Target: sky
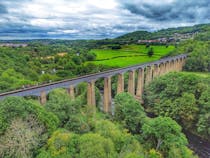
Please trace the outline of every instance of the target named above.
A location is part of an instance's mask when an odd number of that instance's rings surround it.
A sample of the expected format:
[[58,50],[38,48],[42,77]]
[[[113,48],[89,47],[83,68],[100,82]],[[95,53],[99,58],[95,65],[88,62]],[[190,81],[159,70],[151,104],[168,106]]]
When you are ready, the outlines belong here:
[[112,38],[131,32],[139,30],[154,31],[161,29],[173,27],[188,26],[204,23],[210,23],[210,0],[0,0],[0,39],[44,39],[49,38],[56,39],[93,39]]

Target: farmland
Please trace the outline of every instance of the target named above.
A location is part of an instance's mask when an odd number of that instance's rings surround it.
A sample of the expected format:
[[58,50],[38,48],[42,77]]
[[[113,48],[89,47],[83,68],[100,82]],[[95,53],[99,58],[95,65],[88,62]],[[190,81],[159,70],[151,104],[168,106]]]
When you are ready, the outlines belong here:
[[[144,45],[136,45],[132,44],[134,45],[127,45],[120,47],[122,48],[117,50],[107,49],[92,49],[91,52],[96,54],[96,59],[93,61],[87,63],[93,63],[99,65],[99,64],[104,65],[119,67],[123,67],[151,61],[157,60],[171,52],[173,49],[174,51],[174,46],[167,46],[169,47],[163,46],[159,46],[155,45],[148,47],[147,47]],[[148,50],[152,48],[154,52],[154,56],[153,54],[150,58],[147,54]]]

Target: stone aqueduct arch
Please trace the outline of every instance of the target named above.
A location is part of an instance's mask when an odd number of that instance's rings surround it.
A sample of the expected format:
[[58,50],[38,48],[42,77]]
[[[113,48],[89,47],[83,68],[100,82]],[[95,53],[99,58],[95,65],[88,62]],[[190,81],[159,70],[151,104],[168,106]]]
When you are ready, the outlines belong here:
[[[99,73],[84,76],[73,79],[65,80],[61,81],[33,87],[28,88],[9,92],[0,94],[0,99],[1,99],[7,96],[27,96],[34,95],[39,96],[41,104],[45,104],[47,100],[47,94],[50,90],[61,87],[66,88],[68,93],[71,98],[75,99],[74,91],[74,87],[78,84],[82,82],[88,82],[87,91],[87,104],[92,106],[96,106],[95,91],[95,82],[100,78],[104,78],[104,87],[103,108],[104,112],[111,112],[111,78],[116,75],[118,76],[117,85],[117,94],[123,92],[124,92],[124,73],[129,72],[128,87],[127,91],[134,96],[140,100],[142,100],[142,97],[144,86],[148,84],[155,78],[165,74],[172,71],[181,71],[186,59],[187,55],[183,54],[178,56],[166,58],[153,62],[146,63],[144,64],[131,66],[129,67],[111,70]],[[137,81],[137,85],[135,85],[135,75],[136,71],[138,74]]]

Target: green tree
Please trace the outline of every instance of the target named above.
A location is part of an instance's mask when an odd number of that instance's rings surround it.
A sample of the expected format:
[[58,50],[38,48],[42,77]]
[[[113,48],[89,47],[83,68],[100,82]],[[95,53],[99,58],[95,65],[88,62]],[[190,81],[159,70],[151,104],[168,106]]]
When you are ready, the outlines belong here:
[[17,97],[9,97],[0,102],[0,144],[4,144],[6,146],[0,147],[0,157],[6,157],[10,158],[15,157],[19,158],[26,157],[32,157],[35,153],[44,143],[50,134],[57,128],[58,124],[58,118],[53,114],[48,112],[42,107],[34,102],[25,100],[25,99]]
[[181,128],[175,121],[168,117],[156,117],[158,118],[151,119],[143,125],[142,129],[143,143],[149,146],[149,148],[153,148],[160,151],[166,156],[167,156],[170,149],[174,147],[181,148],[185,147],[187,144],[188,143],[186,138],[184,134],[181,132]]
[[56,131],[55,131],[49,139],[48,138],[47,145],[43,148],[41,149],[39,155],[38,153],[37,158],[63,158],[67,157],[69,158],[73,158],[77,156],[77,150],[79,138],[79,136],[73,133],[71,133],[65,130],[58,130]]
[[147,53],[148,56],[151,57],[154,55],[154,51],[152,47],[150,48],[149,49]]
[[79,158],[100,158],[113,158],[117,157],[117,155],[114,149],[114,145],[112,141],[109,139],[103,137],[98,134],[95,134],[89,133],[81,136],[79,140]]
[[127,93],[121,93],[115,96],[115,109],[114,114],[115,112],[114,119],[122,124],[125,128],[129,129],[130,132],[135,133],[139,133],[142,125],[146,116],[146,115],[143,108],[140,104],[131,94]]

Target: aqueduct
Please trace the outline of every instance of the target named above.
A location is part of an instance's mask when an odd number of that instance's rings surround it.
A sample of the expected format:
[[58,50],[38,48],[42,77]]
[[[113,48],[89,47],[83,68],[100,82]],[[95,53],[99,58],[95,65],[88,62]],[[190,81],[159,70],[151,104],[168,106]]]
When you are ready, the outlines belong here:
[[[158,77],[172,71],[181,71],[184,64],[187,56],[186,54],[182,54],[177,56],[164,58],[157,61],[141,64],[123,68],[115,69],[103,72],[92,74],[71,79],[50,83],[23,89],[8,92],[0,94],[0,99],[9,96],[39,96],[41,104],[45,104],[47,100],[47,94],[52,90],[56,88],[66,88],[68,93],[72,99],[75,95],[75,86],[82,82],[88,82],[87,91],[87,104],[94,106],[96,105],[95,92],[95,82],[99,79],[103,78],[104,80],[103,104],[103,108],[105,112],[111,112],[111,99],[112,101],[111,92],[111,88],[112,90],[111,83],[112,77],[116,75],[118,76],[117,85],[117,94],[125,91],[124,84],[124,73],[128,72],[129,76],[128,83],[128,87],[127,91],[134,96],[140,100],[142,99],[143,90],[144,86],[148,84],[156,77]],[[137,71],[137,84],[135,84],[135,74]]]

